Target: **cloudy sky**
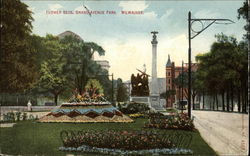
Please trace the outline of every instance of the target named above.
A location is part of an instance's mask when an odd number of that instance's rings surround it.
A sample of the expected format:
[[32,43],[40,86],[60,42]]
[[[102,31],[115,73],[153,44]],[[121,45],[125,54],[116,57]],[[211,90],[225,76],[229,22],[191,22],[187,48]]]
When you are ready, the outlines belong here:
[[[192,42],[192,60],[199,53],[204,53],[209,51],[209,47],[215,40],[214,35],[222,32],[228,35],[233,35],[240,41],[244,32],[243,27],[246,21],[237,19],[237,9],[242,6],[243,0],[234,0],[230,1],[226,0],[218,1],[214,0],[210,1],[187,0],[175,1],[110,1],[54,1],[45,0],[41,1],[21,0],[29,6],[29,9],[33,11],[33,33],[42,36],[49,34],[57,35],[65,31],[69,30],[81,36],[87,42],[95,42],[103,47],[106,52],[105,56],[99,57],[95,55],[95,59],[103,60],[104,59],[110,61],[110,73],[114,73],[115,78],[121,77],[124,80],[129,80],[132,73],[137,73],[136,68],[141,69],[145,63],[147,68],[147,73],[151,74],[151,65],[152,47],[151,42],[152,38],[151,31],[155,30],[159,32],[158,37],[158,49],[157,53],[158,57],[157,61],[158,77],[165,77],[165,65],[167,61],[168,54],[170,54],[172,60],[175,64],[180,65],[182,60],[187,63],[188,52],[187,51],[188,47],[187,32],[187,19],[188,11],[192,11],[192,18],[228,18],[236,22],[229,25],[219,24],[214,24],[198,36]],[[86,14],[46,14],[46,11],[68,11],[85,10],[83,3],[89,10],[96,11],[115,11],[117,14],[99,14],[90,16]],[[144,11],[143,15],[125,15],[121,14],[121,10],[128,11]],[[201,26],[198,22],[192,26],[195,30],[199,30]]]

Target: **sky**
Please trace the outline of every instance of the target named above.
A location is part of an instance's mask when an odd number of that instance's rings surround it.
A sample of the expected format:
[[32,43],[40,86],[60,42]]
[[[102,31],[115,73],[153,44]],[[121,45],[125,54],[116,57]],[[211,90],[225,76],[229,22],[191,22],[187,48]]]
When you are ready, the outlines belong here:
[[[188,63],[188,13],[190,10],[193,18],[227,18],[233,20],[235,24],[214,24],[207,29],[192,40],[192,63],[197,54],[209,52],[211,44],[216,41],[214,36],[222,32],[227,35],[233,35],[240,41],[245,32],[243,26],[247,23],[243,19],[237,20],[237,9],[242,6],[244,0],[224,0],[220,1],[214,0],[210,1],[188,0],[182,0],[176,1],[170,0],[162,1],[116,1],[112,0],[104,1],[100,1],[96,0],[92,1],[56,1],[42,0],[38,1],[26,0],[21,0],[26,4],[33,13],[33,33],[42,36],[49,34],[57,35],[65,31],[71,31],[79,35],[86,42],[95,42],[104,48],[105,52],[105,56],[94,55],[96,60],[109,60],[110,66],[109,74],[113,73],[115,78],[122,78],[124,81],[129,80],[132,73],[136,74],[138,71],[135,69],[142,69],[144,64],[146,65],[147,73],[151,75],[152,44],[151,46],[152,35],[150,32],[155,31],[159,32],[157,36],[158,43],[157,48],[157,69],[158,77],[165,77],[165,67],[169,54],[171,59],[177,66],[181,64],[182,60]],[[48,14],[49,11],[71,11],[75,13],[76,10],[81,11],[86,11],[82,4],[92,11],[104,11],[106,14],[93,14],[90,16],[87,14],[53,14]],[[130,15],[121,14],[121,11],[142,11],[144,14]],[[197,22],[192,25],[193,30],[199,31],[202,27],[201,23]],[[112,11],[117,14],[107,14],[106,11]],[[210,23],[204,23],[205,26]]]

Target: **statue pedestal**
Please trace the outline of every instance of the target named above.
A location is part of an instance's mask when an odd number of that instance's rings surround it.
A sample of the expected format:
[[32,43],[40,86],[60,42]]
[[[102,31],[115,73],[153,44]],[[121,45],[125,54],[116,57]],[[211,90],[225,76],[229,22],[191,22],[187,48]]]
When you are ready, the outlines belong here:
[[150,107],[151,107],[150,104],[150,97],[148,96],[131,96],[130,99],[131,103],[132,101],[135,102],[140,103],[144,103],[148,105]]

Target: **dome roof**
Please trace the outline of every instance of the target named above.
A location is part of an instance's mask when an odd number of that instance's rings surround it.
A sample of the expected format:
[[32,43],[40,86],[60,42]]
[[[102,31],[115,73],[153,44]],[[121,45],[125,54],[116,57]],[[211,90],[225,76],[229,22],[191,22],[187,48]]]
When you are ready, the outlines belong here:
[[56,36],[60,37],[58,38],[60,39],[64,38],[66,36],[72,36],[78,39],[83,41],[83,40],[80,36],[75,33],[71,31],[66,31]]

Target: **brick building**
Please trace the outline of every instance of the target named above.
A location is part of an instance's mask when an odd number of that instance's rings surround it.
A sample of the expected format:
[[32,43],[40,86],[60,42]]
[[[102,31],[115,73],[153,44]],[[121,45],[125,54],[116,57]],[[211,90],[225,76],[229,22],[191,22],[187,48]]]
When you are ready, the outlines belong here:
[[[186,98],[188,93],[188,89],[187,88],[183,88],[183,94],[182,92],[182,88],[178,86],[174,83],[174,81],[182,72],[182,66],[175,66],[175,63],[173,62],[171,62],[170,55],[168,55],[168,59],[166,65],[166,90],[167,94],[172,94],[166,100],[166,107],[168,108],[172,108],[177,101],[182,99],[183,96],[183,100],[184,100],[188,99]],[[192,71],[196,71],[197,69],[197,64],[195,63],[193,63],[191,69]],[[183,72],[187,72],[188,68],[188,66],[189,65],[185,64],[183,66]]]

